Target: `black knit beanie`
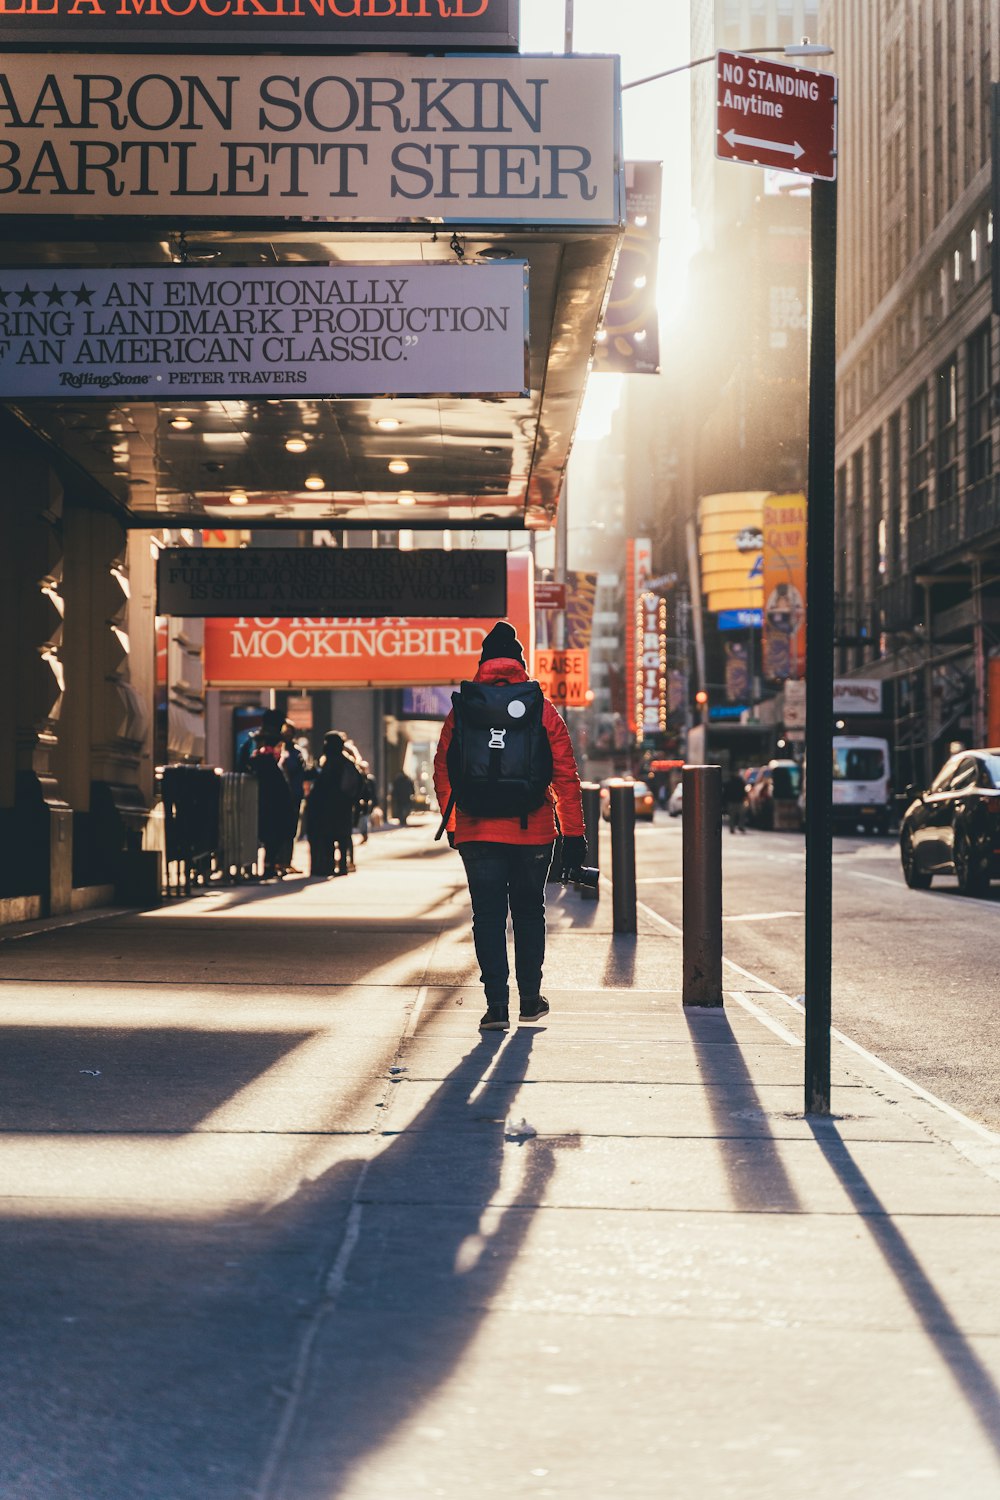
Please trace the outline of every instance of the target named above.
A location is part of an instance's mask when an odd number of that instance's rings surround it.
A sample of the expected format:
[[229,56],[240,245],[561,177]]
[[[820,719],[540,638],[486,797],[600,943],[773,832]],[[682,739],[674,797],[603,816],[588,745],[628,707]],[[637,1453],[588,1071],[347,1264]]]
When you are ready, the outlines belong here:
[[480,660],[480,664],[495,659],[510,659],[518,661],[525,667],[523,650],[513,627],[507,621],[500,621],[484,636]]

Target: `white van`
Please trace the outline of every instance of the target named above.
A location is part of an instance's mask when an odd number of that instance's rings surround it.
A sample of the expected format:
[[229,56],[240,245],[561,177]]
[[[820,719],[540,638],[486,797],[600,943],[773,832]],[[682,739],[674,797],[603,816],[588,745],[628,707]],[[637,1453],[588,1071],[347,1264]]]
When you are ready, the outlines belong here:
[[891,813],[890,757],[888,742],[884,739],[865,736],[835,735],[833,739],[833,819],[835,827],[853,829],[860,823],[867,829],[884,834],[888,831]]

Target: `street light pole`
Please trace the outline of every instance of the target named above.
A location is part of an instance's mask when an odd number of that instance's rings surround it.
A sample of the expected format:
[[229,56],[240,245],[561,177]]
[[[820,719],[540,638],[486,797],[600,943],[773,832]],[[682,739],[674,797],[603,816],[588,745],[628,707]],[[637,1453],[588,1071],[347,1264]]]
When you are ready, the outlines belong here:
[[832,1016],[832,782],[835,500],[835,385],[837,182],[814,179],[811,191],[811,286],[807,551],[806,588],[808,607],[806,651],[806,758],[808,782],[805,818],[806,871],[805,914],[805,1113],[830,1115],[830,1031]]

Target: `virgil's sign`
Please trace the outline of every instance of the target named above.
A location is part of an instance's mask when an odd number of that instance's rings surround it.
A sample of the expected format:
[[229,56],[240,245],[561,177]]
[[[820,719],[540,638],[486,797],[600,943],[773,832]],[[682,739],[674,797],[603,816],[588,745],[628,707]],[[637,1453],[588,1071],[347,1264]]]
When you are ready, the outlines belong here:
[[157,613],[186,617],[226,618],[238,614],[277,617],[414,617],[503,618],[507,608],[507,560],[504,551],[447,552],[432,549],[402,552],[385,549],[204,549],[167,548],[159,554],[157,574]]
[[364,50],[384,48],[400,51],[459,49],[516,50],[518,41],[518,0],[4,0],[0,7],[0,44],[86,44],[95,40],[112,43],[203,44],[324,47]]
[[589,224],[618,224],[617,59],[609,57],[490,58],[130,56],[17,54],[0,71],[0,213],[220,218],[277,216],[336,221],[443,220]]
[[174,394],[223,398],[251,393],[260,396],[467,395],[524,394],[527,330],[525,264],[511,262],[484,266],[437,264],[193,270],[180,267],[136,270],[0,270],[0,398],[64,395],[158,399]]

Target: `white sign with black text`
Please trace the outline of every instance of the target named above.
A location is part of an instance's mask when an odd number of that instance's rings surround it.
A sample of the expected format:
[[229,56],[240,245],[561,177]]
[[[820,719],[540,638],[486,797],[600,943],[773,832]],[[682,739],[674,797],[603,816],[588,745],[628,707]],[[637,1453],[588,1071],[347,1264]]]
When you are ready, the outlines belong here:
[[214,56],[21,54],[0,67],[0,212],[21,215],[102,215],[183,218],[295,217],[329,222],[435,220],[618,225],[620,205],[618,61],[615,57]]
[[512,261],[487,265],[429,264],[217,269],[165,268],[133,270],[0,269],[0,398],[126,395],[133,398],[268,396],[468,395],[517,395],[525,393],[528,331],[526,263]]

